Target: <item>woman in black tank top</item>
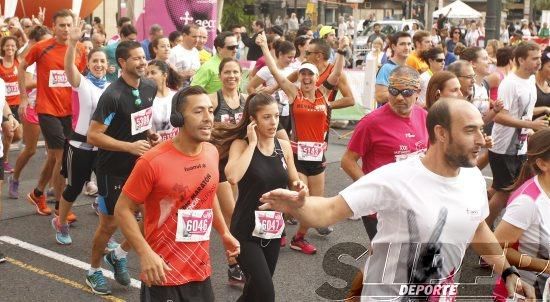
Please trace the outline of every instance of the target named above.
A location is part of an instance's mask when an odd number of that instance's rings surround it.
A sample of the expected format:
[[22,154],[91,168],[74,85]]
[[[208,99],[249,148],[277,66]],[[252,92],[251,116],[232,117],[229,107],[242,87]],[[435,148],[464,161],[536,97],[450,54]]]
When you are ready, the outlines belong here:
[[[242,70],[238,61],[232,58],[225,58],[220,62],[219,71],[219,76],[222,83],[222,89],[214,93],[209,95],[214,108],[214,118],[215,124],[220,123],[225,123],[233,125],[240,121],[244,107],[246,96],[240,93],[239,90],[242,74]],[[219,184],[217,190],[217,194],[221,210],[228,227],[230,226],[231,218],[235,204],[235,199],[237,188],[229,184],[226,179],[224,170],[227,163],[227,157],[220,157],[219,166]],[[236,259],[230,257],[229,262],[228,275],[230,284],[241,285],[244,283],[244,277],[237,263]]]
[[306,186],[299,179],[297,171],[294,165],[290,143],[275,137],[279,118],[279,113],[276,101],[269,95],[261,93],[251,95],[247,100],[243,114],[243,118],[235,127],[219,126],[214,133],[214,138],[220,147],[220,158],[228,154],[229,159],[225,170],[228,181],[232,184],[238,184],[239,196],[231,220],[231,233],[240,241],[241,253],[237,259],[246,277],[246,281],[242,295],[238,301],[275,301],[275,294],[272,279],[279,253],[281,236],[284,226],[284,221],[280,212],[268,211],[259,211],[260,197],[265,193],[277,188],[285,188],[289,186],[298,191]]

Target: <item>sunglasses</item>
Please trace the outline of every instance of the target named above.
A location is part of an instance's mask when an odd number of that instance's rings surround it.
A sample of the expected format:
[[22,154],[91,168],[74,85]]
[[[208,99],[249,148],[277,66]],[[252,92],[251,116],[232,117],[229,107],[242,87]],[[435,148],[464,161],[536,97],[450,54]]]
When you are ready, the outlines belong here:
[[394,87],[390,86],[388,88],[388,92],[393,96],[397,97],[400,93],[403,97],[409,97],[413,95],[416,91],[417,90],[410,89],[406,89],[400,90]]
[[438,63],[442,63],[446,60],[444,59],[436,58],[438,59],[434,59],[434,61],[436,61]]
[[305,53],[306,57],[307,56],[311,54],[316,54],[321,53],[323,52],[315,51],[310,51],[306,50]]
[[238,47],[238,45],[232,45],[230,46],[226,46],[225,48],[229,50],[236,50]]
[[141,105],[142,101],[140,98],[140,95],[139,90],[135,89],[132,89],[132,94],[135,98],[136,96],[135,105],[139,107]]

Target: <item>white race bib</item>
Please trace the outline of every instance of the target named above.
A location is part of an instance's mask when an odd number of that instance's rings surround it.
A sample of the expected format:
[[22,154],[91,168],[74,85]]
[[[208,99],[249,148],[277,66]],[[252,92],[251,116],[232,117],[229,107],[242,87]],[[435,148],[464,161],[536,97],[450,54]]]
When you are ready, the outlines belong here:
[[194,210],[178,209],[178,215],[176,237],[176,242],[195,242],[206,241],[210,239],[210,235],[213,218],[213,213],[212,209],[202,209]]
[[141,133],[148,130],[152,128],[152,107],[148,107],[150,108],[147,108],[131,114],[131,134],[134,135]]
[[179,133],[179,128],[171,128],[173,129],[166,130],[162,130],[157,132],[157,134],[159,134],[162,142],[173,138]]
[[322,161],[324,150],[325,143],[313,142],[298,142],[297,146],[298,150],[297,155],[299,160],[308,161],[318,161],[318,162]]
[[255,211],[255,227],[252,234],[255,237],[266,239],[276,239],[281,238],[282,233],[285,225],[282,212],[274,211]]
[[67,77],[64,70],[50,70],[49,81],[49,87],[54,88],[58,88],[71,87],[70,83],[68,82]]
[[18,82],[13,82],[9,83],[5,83],[6,87],[6,96],[13,96],[18,95],[20,94]]

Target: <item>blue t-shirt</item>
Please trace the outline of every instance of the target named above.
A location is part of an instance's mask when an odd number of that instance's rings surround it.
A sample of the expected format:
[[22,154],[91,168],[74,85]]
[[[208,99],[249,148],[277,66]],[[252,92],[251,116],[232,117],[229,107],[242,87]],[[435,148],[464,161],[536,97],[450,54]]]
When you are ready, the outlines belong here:
[[393,62],[394,61],[388,60],[388,62],[381,66],[376,77],[376,83],[374,84],[385,86],[389,86],[389,76],[394,69],[398,67],[398,65]]
[[445,67],[449,66],[451,64],[457,60],[457,58],[455,54],[449,51],[445,57]]

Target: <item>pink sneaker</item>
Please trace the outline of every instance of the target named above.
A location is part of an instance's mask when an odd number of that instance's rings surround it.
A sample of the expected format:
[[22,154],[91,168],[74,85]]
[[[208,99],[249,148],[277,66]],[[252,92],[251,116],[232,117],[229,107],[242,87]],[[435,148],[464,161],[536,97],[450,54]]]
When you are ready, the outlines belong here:
[[305,254],[310,255],[315,254],[317,250],[315,246],[308,242],[305,238],[301,238],[297,239],[296,237],[293,237],[290,244],[290,248],[294,250],[299,251]]
[[10,163],[6,161],[6,162],[3,163],[4,172],[10,174],[14,172],[14,168],[9,164]]
[[285,247],[287,243],[287,241],[286,236],[282,236],[280,240],[280,247]]

